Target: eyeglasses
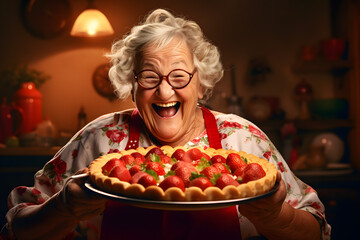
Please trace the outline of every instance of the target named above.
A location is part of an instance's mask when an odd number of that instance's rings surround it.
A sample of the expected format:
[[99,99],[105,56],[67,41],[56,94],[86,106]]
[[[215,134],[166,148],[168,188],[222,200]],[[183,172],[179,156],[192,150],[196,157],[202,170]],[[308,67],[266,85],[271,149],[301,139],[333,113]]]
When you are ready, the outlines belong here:
[[180,69],[175,69],[171,71],[168,74],[163,76],[151,70],[143,70],[134,76],[138,84],[145,89],[151,89],[155,88],[161,84],[162,80],[166,80],[170,86],[171,86],[175,89],[180,89],[186,87],[190,82],[196,72],[196,68],[193,73],[190,73],[184,70]]

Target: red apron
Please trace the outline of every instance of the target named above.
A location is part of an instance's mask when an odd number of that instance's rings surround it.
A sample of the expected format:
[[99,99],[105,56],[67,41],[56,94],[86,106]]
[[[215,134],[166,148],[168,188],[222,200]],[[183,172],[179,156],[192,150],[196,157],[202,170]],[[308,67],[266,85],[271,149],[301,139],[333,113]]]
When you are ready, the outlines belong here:
[[[241,239],[240,226],[236,206],[219,209],[199,211],[173,211],[157,210],[135,207],[115,201],[109,200],[104,213],[101,232],[101,239],[129,239],[133,240],[137,239],[176,240],[205,239],[209,240],[228,239]],[[221,142],[214,115],[206,108],[202,106],[202,110],[209,141],[210,147],[217,149],[222,148]],[[132,115],[129,125],[129,138],[126,149],[138,148],[139,138],[142,120],[137,110],[135,110]]]

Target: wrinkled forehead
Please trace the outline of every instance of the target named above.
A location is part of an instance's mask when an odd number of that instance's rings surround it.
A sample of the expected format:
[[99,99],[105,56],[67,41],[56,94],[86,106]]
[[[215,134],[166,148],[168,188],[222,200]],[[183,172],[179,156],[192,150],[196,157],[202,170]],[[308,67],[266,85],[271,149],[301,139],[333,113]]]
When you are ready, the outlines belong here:
[[160,52],[166,48],[175,49],[186,48],[188,52],[191,56],[191,59],[193,59],[192,53],[187,42],[182,35],[176,35],[171,37],[162,39],[157,39],[156,41],[152,41],[145,44],[138,50],[136,55],[135,58],[135,69],[139,69],[144,59],[144,57],[150,56],[155,53]]

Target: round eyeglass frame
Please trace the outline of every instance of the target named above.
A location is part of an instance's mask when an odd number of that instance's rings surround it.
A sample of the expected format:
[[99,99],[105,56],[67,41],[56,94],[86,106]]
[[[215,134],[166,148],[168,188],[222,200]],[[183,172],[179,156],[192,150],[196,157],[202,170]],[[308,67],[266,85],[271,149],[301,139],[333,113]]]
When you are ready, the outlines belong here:
[[[191,81],[194,75],[197,71],[197,69],[194,70],[193,73],[189,73],[188,71],[181,69],[174,69],[170,71],[167,75],[161,75],[153,70],[145,69],[136,74],[134,71],[134,77],[139,85],[143,88],[147,90],[153,89],[159,86],[164,79],[165,79],[170,86],[175,89],[181,89],[186,87]],[[154,87],[149,88],[145,87],[139,82],[138,75],[145,71],[149,71],[153,72],[158,75],[160,80],[159,81]],[[188,74],[189,74],[189,80],[184,86],[180,87],[176,87],[171,84],[169,80],[169,76],[172,72],[180,70]]]

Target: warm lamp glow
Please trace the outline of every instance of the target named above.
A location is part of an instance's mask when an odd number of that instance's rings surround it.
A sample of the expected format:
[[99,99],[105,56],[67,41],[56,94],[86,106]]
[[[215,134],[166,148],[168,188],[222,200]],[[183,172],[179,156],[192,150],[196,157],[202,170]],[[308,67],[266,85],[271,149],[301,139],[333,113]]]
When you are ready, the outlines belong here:
[[89,37],[106,36],[111,35],[115,32],[114,31],[111,25],[105,15],[98,10],[96,9],[87,9],[81,13],[76,20],[70,33],[71,36],[80,37]]

